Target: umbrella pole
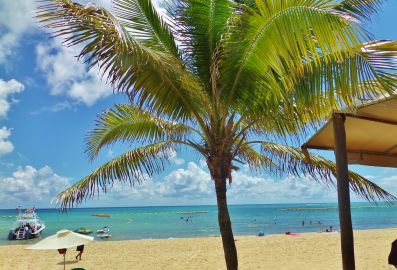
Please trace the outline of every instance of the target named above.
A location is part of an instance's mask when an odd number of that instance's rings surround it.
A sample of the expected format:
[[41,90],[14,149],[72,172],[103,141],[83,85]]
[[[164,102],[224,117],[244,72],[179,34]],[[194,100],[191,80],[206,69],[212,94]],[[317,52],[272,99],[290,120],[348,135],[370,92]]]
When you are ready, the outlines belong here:
[[348,175],[348,167],[346,143],[345,118],[343,114],[334,113],[333,116],[334,141],[335,145],[336,173],[337,183],[339,216],[341,239],[341,246],[343,270],[355,270],[354,245],[354,241],[352,225],[350,202],[349,184]]
[[65,257],[66,254],[63,254],[64,260],[64,270],[65,270],[66,266]]

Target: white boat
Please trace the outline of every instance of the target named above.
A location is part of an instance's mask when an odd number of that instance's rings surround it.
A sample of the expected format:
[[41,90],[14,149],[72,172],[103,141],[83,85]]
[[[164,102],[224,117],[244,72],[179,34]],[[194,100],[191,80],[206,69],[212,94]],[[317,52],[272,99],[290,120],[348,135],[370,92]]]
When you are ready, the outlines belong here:
[[110,230],[106,225],[105,227],[104,227],[101,229],[97,230],[97,237],[102,238],[110,238],[112,235],[109,234]]
[[97,234],[108,234],[110,231],[108,227],[106,226],[101,229],[97,230]]
[[22,240],[31,239],[39,236],[41,232],[46,228],[44,222],[39,219],[34,207],[31,209],[26,209],[22,214],[18,207],[18,214],[16,222],[14,223],[9,232],[8,239],[11,240]]

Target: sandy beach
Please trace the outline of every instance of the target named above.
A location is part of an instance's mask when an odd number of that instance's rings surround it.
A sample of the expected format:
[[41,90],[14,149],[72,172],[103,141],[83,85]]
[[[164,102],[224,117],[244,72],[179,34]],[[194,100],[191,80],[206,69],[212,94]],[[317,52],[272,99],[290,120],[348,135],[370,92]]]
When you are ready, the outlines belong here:
[[[80,267],[87,269],[225,269],[221,240],[218,236],[205,238],[170,239],[160,240],[98,241],[88,244],[83,255],[83,260],[78,262],[74,258],[77,252],[73,249],[68,250],[66,260],[68,269]],[[330,270],[341,269],[341,262],[339,242],[339,233],[305,233],[298,236],[274,235],[268,235],[261,237],[236,236],[240,269],[252,269],[305,270],[309,269],[320,270]],[[390,269],[387,263],[387,259],[392,241],[397,238],[397,229],[384,229],[380,230],[355,231],[356,265],[358,270],[365,270]],[[62,269],[62,256],[55,251],[41,251],[25,250],[26,245],[13,245],[11,246],[0,246],[0,269]]]

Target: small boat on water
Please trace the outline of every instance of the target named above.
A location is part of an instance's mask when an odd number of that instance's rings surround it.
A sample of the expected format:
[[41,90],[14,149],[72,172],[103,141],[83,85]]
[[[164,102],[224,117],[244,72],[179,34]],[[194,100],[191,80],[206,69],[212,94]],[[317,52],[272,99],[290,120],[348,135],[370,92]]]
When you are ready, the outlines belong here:
[[17,208],[18,212],[17,220],[16,221],[11,228],[8,235],[8,240],[22,240],[31,239],[39,236],[45,228],[44,222],[39,219],[35,208],[25,210],[24,213],[21,213],[21,209]]
[[93,231],[87,228],[82,228],[84,227],[74,230],[75,233],[83,234],[84,235],[88,235],[92,233]]
[[109,234],[110,230],[106,225],[105,227],[104,227],[101,229],[97,230],[97,237],[102,238],[108,238],[112,236],[112,235]]
[[110,229],[106,226],[105,226],[101,229],[97,230],[97,234],[102,234],[106,233],[106,234],[110,232]]

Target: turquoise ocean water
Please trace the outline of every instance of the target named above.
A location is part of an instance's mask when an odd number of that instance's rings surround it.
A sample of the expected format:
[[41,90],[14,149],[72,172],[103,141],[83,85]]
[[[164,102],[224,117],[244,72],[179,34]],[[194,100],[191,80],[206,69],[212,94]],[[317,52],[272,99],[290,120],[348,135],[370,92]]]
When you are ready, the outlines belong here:
[[[166,207],[84,208],[72,209],[66,213],[62,213],[55,209],[38,209],[37,212],[41,220],[45,222],[46,228],[42,235],[44,237],[51,235],[62,229],[74,230],[80,227],[85,227],[95,231],[104,226],[110,227],[112,238],[103,241],[134,239],[150,239],[196,237],[214,236],[219,234],[217,219],[217,206],[168,206]],[[274,204],[272,205],[230,205],[229,209],[235,235],[255,235],[260,231],[269,234],[283,233],[287,231],[296,232],[313,232],[323,230],[330,226],[338,230],[338,213],[335,204]],[[374,205],[366,203],[352,203],[352,209],[353,225],[355,229],[391,228],[397,227],[397,205],[389,206],[382,204]],[[16,210],[0,210],[0,245],[15,244],[22,244],[26,241],[7,241],[8,230],[16,219],[8,217],[16,214]],[[204,214],[178,214],[178,212],[193,212],[195,211],[208,211]],[[95,213],[103,213],[111,215],[110,218],[90,216]],[[38,240],[29,240],[30,244]],[[302,221],[306,223],[302,227]]]

